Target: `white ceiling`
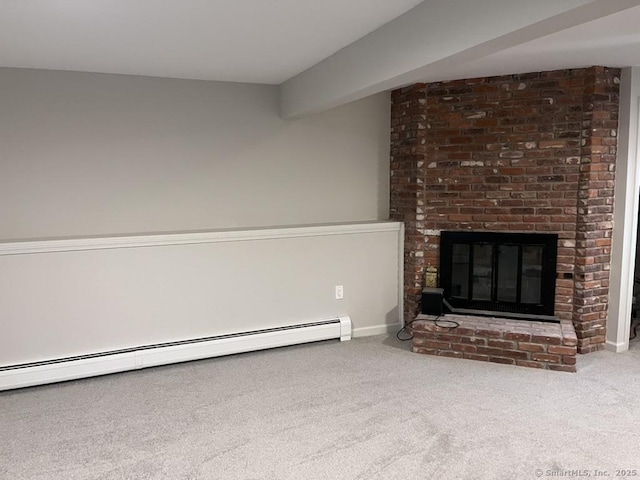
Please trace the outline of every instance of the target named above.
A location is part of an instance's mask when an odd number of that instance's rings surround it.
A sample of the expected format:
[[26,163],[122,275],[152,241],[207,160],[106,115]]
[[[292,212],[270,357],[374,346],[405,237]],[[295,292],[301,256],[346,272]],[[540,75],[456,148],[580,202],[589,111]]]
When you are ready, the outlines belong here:
[[280,84],[419,4],[420,0],[107,0],[0,0],[0,66],[82,71],[257,83]]
[[33,68],[271,84],[281,85],[281,111],[284,116],[295,116],[335,106],[377,92],[419,81],[432,81],[596,65],[619,66],[640,66],[640,0],[406,0],[0,0],[0,67]]
[[426,76],[425,81],[466,78],[571,68],[587,67],[596,65],[614,67],[640,66],[640,5],[565,30],[538,38],[511,48],[464,63],[455,64]]

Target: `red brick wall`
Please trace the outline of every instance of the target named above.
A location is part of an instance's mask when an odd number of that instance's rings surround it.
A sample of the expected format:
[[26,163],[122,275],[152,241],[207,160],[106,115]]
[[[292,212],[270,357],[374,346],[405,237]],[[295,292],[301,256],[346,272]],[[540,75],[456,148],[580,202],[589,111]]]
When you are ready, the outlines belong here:
[[425,245],[427,238],[424,234],[424,220],[423,211],[425,200],[424,180],[426,173],[425,161],[426,123],[426,96],[423,83],[392,92],[391,147],[391,178],[390,219],[405,222],[404,283],[404,293],[405,319],[412,320],[419,308],[418,300],[423,286]]
[[579,351],[586,352],[603,347],[606,327],[617,129],[619,70],[600,67],[412,85],[392,93],[391,172],[391,218],[405,222],[405,318],[412,321],[419,309],[419,295],[424,282],[424,268],[439,264],[439,234],[441,230],[549,232],[559,234],[558,278],[556,284],[556,315],[565,320],[572,320],[577,331]]
[[606,329],[613,220],[613,210],[619,103],[619,70],[594,67],[585,71],[582,120],[582,150],[580,170],[580,189],[578,193],[578,205],[576,241],[576,257],[573,320],[582,353],[601,349],[605,341]]

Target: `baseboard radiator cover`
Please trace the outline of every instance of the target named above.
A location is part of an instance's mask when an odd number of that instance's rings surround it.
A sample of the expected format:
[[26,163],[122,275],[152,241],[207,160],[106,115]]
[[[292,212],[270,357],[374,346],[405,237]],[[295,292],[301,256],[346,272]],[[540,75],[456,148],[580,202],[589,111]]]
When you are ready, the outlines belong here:
[[142,346],[133,348],[23,364],[0,367],[0,391],[72,380],[138,369],[189,361],[235,354],[333,339],[350,340],[352,329],[350,317],[343,316],[333,319],[260,330],[256,330],[196,339]]

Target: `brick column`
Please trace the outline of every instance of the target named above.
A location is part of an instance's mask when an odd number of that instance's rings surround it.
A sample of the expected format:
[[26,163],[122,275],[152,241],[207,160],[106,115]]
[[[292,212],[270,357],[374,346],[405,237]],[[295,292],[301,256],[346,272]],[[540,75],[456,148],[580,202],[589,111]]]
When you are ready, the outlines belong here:
[[585,353],[602,349],[605,341],[608,310],[609,277],[613,215],[618,118],[619,70],[602,67],[593,67],[586,70],[583,99],[582,152],[580,166],[576,244],[576,255],[573,322],[578,339],[578,352]]
[[424,181],[426,124],[425,119],[426,88],[424,84],[416,84],[392,92],[391,123],[391,154],[390,219],[405,222],[404,277],[404,318],[406,322],[412,321],[418,312],[425,267],[424,256],[425,246],[424,223]]

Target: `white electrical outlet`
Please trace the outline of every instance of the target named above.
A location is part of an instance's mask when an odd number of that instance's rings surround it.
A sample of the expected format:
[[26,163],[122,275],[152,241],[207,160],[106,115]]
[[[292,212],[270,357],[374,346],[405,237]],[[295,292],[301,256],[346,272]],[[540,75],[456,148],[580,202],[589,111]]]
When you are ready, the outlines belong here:
[[335,287],[335,297],[338,301],[339,300],[344,298],[344,289],[342,285],[339,285]]

